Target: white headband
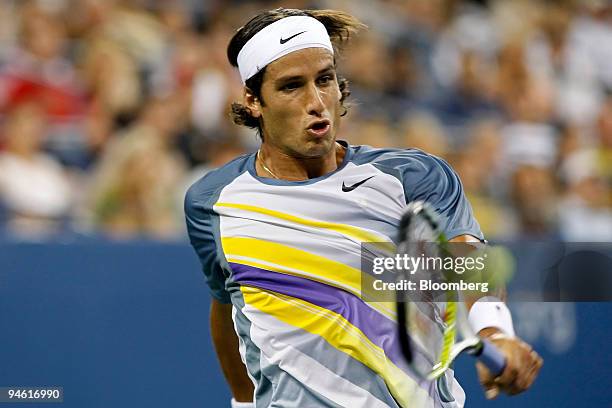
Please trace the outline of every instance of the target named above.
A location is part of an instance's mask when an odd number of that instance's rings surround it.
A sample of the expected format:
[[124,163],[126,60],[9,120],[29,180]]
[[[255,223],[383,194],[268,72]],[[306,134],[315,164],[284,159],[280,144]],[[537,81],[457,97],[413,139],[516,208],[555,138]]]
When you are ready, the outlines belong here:
[[243,84],[250,78],[270,63],[292,52],[307,48],[327,48],[333,55],[333,48],[325,26],[314,18],[307,16],[290,16],[276,21],[256,33],[242,48],[237,56],[238,67]]

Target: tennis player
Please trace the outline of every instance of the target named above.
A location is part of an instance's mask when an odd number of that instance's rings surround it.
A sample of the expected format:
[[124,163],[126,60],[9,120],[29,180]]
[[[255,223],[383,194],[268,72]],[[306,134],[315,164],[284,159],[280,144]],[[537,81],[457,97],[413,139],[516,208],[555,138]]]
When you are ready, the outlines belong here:
[[[455,241],[478,241],[484,239],[454,171],[442,160],[418,150],[375,149],[364,146],[352,146],[336,138],[349,92],[347,81],[335,72],[338,49],[363,26],[355,17],[339,11],[280,9],[260,13],[235,33],[228,47],[229,62],[239,70],[244,86],[243,102],[232,106],[235,122],[258,130],[263,142],[257,154],[244,155],[197,181],[186,194],[185,209],[190,240],[199,257],[213,298],[211,308],[211,331],[218,358],[233,395],[232,407],[462,407],[466,396],[450,371],[435,382],[416,381],[400,354],[393,312],[383,304],[367,304],[359,298],[361,242],[392,242],[405,205],[414,200],[427,200],[440,213],[445,233]],[[507,357],[507,369],[495,379],[482,366],[478,371],[487,396],[494,397],[501,391],[514,395],[530,387],[543,361],[531,348],[514,335],[510,313],[502,301],[473,303],[469,320],[480,334],[490,338]]]

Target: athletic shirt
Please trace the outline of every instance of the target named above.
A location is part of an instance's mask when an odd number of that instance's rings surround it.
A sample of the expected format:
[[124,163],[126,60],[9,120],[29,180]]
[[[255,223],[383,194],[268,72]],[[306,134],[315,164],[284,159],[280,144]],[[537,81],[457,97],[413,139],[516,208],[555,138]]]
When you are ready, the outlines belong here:
[[459,178],[444,160],[415,149],[377,149],[366,146],[351,146],[341,142],[347,148],[343,162],[335,171],[320,177],[297,182],[258,177],[255,168],[256,154],[242,156],[203,177],[190,188],[185,199],[185,213],[190,240],[201,261],[205,278],[213,297],[223,303],[232,303],[234,327],[239,337],[240,353],[255,387],[255,407],[463,407],[465,395],[450,371],[436,381],[418,381],[405,362],[398,343],[394,304],[365,302],[360,298],[361,244],[365,242],[394,242],[399,222],[407,203],[416,200],[428,201],[440,215],[441,227],[449,239],[466,233],[482,239],[482,234],[464,194]]

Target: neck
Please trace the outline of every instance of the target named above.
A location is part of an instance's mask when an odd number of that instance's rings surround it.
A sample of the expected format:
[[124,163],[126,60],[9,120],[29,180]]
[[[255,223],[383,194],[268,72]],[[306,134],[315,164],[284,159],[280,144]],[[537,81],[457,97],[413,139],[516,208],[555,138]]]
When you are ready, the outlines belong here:
[[323,176],[336,170],[343,160],[346,152],[345,148],[337,143],[334,143],[330,151],[321,156],[309,158],[297,157],[275,146],[264,143],[261,147],[259,156],[256,161],[256,171],[259,176],[270,178],[276,178],[291,181],[302,181]]

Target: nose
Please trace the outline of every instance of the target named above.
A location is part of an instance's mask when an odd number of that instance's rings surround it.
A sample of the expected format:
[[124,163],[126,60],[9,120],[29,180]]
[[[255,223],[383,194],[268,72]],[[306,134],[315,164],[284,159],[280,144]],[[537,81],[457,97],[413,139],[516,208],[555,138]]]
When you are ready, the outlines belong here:
[[323,96],[324,91],[318,87],[314,82],[307,87],[306,98],[306,108],[309,115],[317,116],[321,116],[325,110],[325,106]]

